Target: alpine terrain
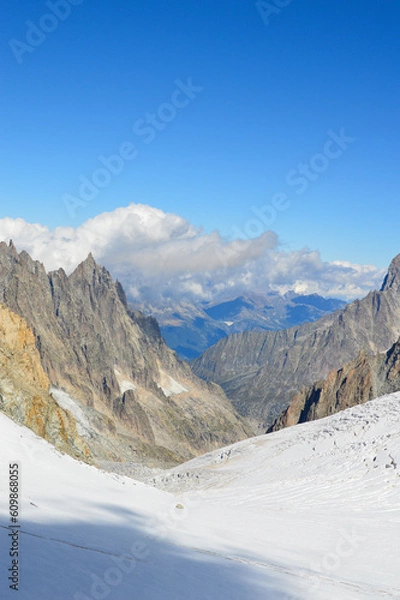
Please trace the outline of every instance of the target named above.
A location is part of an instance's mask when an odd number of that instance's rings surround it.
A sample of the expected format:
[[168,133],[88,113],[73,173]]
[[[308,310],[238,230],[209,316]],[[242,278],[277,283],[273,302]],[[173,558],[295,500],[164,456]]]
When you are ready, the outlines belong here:
[[293,398],[303,387],[325,378],[332,369],[338,369],[345,363],[355,359],[360,349],[369,355],[387,351],[397,341],[400,331],[400,254],[393,259],[380,291],[371,292],[361,300],[356,300],[342,309],[311,323],[274,332],[244,332],[224,338],[191,363],[193,370],[198,376],[221,385],[237,410],[248,419],[259,432],[265,431],[288,406]]
[[155,320],[129,310],[122,286],[113,280],[108,271],[96,264],[91,255],[68,276],[63,270],[47,273],[42,264],[34,260],[24,251],[19,254],[12,243],[8,245],[3,242],[0,246],[0,359],[6,362],[7,370],[0,373],[0,395],[3,411],[53,441],[75,456],[83,453],[90,460],[145,462],[149,465],[171,465],[251,435],[252,430],[236,412],[219,387],[199,380],[165,343]]
[[346,364],[338,370],[332,370],[326,379],[304,388],[295,396],[287,409],[282,413],[268,431],[275,431],[284,427],[307,421],[318,419],[355,405],[360,404],[384,394],[400,390],[400,339],[385,353],[374,355],[361,351],[354,360]]

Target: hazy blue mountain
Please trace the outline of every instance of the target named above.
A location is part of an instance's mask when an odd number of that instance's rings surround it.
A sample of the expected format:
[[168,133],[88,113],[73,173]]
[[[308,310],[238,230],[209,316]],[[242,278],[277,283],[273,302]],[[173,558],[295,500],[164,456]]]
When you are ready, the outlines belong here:
[[242,332],[248,330],[263,331],[284,329],[308,322],[312,322],[346,305],[343,301],[335,299],[326,299],[316,294],[308,295],[300,295],[290,291],[283,296],[277,292],[253,293],[212,303],[202,303],[198,305],[187,303],[171,306],[149,306],[144,308],[145,312],[154,316],[159,323],[162,334],[169,347],[173,348],[181,358],[189,360],[196,358],[205,350],[229,334]]

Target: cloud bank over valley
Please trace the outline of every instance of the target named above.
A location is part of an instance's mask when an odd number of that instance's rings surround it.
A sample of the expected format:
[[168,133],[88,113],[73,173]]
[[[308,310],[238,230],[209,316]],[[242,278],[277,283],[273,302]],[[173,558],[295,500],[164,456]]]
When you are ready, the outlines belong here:
[[157,305],[170,302],[193,302],[217,300],[242,294],[247,291],[264,292],[273,289],[283,293],[291,289],[302,294],[314,293],[349,300],[363,296],[371,290],[380,287],[385,272],[372,265],[363,265],[340,261],[327,262],[322,259],[318,251],[305,248],[289,252],[281,250],[277,235],[269,230],[252,239],[227,241],[216,230],[208,234],[182,217],[142,204],[131,204],[88,220],[78,227],[59,227],[52,231],[47,227],[37,223],[29,223],[22,219],[0,218],[0,239],[7,242],[11,238],[19,251],[26,250],[33,258],[42,262],[49,271],[62,267],[68,274],[91,252],[98,263],[105,266],[122,282],[131,301]]

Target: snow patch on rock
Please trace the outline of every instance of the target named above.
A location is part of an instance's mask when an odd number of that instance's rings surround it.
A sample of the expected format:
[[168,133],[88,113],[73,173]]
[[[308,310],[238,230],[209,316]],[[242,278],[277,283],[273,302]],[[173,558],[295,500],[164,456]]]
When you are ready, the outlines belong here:
[[137,385],[133,383],[133,381],[126,377],[116,368],[114,368],[114,372],[116,376],[118,384],[119,384],[121,394],[124,394],[126,391],[131,390],[135,390],[137,389]]
[[65,392],[53,387],[49,389],[51,394],[61,408],[71,413],[76,420],[77,426],[77,431],[80,436],[85,437],[90,436],[92,429],[88,420],[83,410],[77,401]]
[[162,371],[160,371],[161,377],[161,381],[159,382],[159,386],[167,397],[169,397],[172,395],[177,395],[183,393],[188,392],[188,389],[169,375]]

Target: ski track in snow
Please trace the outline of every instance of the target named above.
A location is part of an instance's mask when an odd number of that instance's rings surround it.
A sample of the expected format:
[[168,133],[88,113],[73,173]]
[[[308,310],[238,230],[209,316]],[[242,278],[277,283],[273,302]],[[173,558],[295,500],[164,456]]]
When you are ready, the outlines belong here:
[[[308,573],[301,570],[291,569],[286,569],[279,565],[269,562],[262,562],[254,560],[246,559],[231,555],[226,555],[222,553],[190,546],[186,546],[170,542],[169,545],[186,550],[194,551],[196,553],[220,559],[224,561],[230,561],[234,563],[254,566],[288,575],[297,577],[303,580],[309,578],[315,577],[315,573]],[[326,582],[343,587],[349,590],[366,594],[377,593],[376,597],[385,598],[398,598],[399,596],[383,589],[374,589],[343,580],[338,581],[323,575],[321,579]],[[119,554],[106,551],[77,544],[70,543],[64,540],[43,536],[22,530],[20,530],[20,534],[67,546],[91,553],[95,553],[118,558]],[[1,529],[7,529],[6,527],[0,526]]]

